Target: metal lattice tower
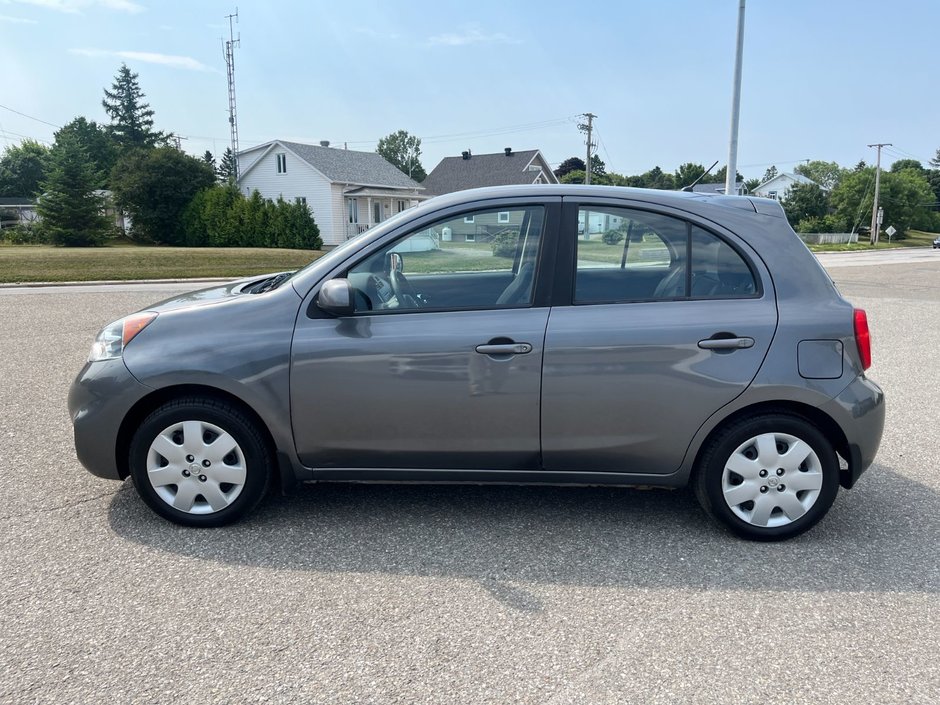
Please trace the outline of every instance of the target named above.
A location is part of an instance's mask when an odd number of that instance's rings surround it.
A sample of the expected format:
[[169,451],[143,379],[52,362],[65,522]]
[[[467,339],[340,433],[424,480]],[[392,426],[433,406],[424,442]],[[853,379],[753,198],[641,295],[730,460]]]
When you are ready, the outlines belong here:
[[240,45],[240,32],[237,39],[234,34],[233,25],[238,22],[238,11],[237,6],[235,13],[226,16],[230,25],[230,39],[224,43],[224,54],[227,67],[228,93],[229,117],[231,141],[231,149],[233,156],[233,178],[237,181],[239,175],[238,154],[238,129],[236,103],[235,80],[234,49]]

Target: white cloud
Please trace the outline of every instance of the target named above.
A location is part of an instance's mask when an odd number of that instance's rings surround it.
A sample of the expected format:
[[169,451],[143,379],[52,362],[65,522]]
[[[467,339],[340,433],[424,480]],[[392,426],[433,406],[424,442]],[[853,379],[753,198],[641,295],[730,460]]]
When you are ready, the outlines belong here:
[[173,68],[195,71],[212,72],[219,72],[214,68],[206,65],[190,57],[149,52],[129,51],[116,51],[99,49],[79,48],[73,48],[68,51],[76,55],[91,57],[112,57],[166,66]]
[[355,32],[375,39],[398,40],[400,37],[399,33],[379,31],[373,28],[364,26],[358,26],[351,29]]
[[484,33],[478,26],[469,26],[460,33],[445,33],[433,36],[428,39],[428,44],[442,46],[463,46],[472,44],[489,43],[518,44],[522,42],[503,33]]
[[16,24],[37,24],[36,20],[29,19],[10,16],[4,15],[0,15],[0,22],[6,22]]
[[98,8],[136,14],[146,10],[143,6],[131,0],[3,0],[3,4],[21,4],[34,6],[69,14],[81,13],[83,9]]

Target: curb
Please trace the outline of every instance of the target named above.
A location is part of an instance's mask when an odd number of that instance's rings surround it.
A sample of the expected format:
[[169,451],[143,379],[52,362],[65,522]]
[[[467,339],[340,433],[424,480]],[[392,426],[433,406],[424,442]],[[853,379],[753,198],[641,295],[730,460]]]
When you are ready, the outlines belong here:
[[0,283],[0,289],[17,288],[73,287],[82,286],[163,284],[190,284],[213,283],[224,283],[234,281],[242,277],[229,277],[227,278],[167,279],[121,280],[103,280],[56,282],[44,282]]

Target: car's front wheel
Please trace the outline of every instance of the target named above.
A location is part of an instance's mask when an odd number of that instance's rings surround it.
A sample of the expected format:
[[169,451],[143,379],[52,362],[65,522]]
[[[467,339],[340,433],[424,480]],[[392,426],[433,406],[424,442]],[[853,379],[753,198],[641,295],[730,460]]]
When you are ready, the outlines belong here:
[[741,537],[753,540],[772,541],[793,537],[813,527],[828,511],[838,492],[839,463],[833,446],[817,427],[802,417],[782,414],[766,414],[736,422],[716,434],[702,454],[695,479],[695,492],[707,513]]
[[271,455],[264,438],[254,422],[235,406],[218,400],[198,398],[185,398],[166,403],[149,414],[134,435],[130,447],[129,463],[132,480],[139,495],[154,511],[173,522],[189,526],[214,527],[234,522],[253,510],[265,493],[271,472]]

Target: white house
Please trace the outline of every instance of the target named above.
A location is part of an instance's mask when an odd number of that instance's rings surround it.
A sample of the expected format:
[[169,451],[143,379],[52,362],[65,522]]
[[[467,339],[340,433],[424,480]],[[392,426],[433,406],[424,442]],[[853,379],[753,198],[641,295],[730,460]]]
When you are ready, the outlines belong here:
[[39,217],[36,211],[36,203],[35,199],[24,197],[0,197],[0,229],[22,224],[29,224],[38,221]]
[[790,190],[795,184],[816,184],[812,180],[802,175],[793,173],[781,173],[776,176],[761,184],[754,189],[753,195],[760,197],[783,201],[786,200]]
[[282,140],[273,141],[239,152],[239,189],[247,195],[256,190],[265,198],[274,200],[281,197],[289,201],[298,200],[308,206],[318,226],[325,246],[337,245],[427,198],[421,185],[411,179],[377,153],[331,148],[328,142],[321,142],[319,146]]

